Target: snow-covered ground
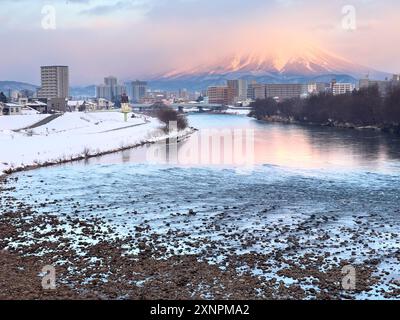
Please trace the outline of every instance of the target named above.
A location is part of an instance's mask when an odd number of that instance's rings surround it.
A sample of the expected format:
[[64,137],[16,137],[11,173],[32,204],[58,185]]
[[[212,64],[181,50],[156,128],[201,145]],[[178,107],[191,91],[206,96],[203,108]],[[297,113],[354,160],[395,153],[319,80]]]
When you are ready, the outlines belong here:
[[227,115],[228,114],[241,115],[247,115],[249,114],[251,110],[250,109],[246,110],[247,109],[230,109],[226,110]]
[[0,116],[0,133],[1,131],[2,130],[18,130],[32,125],[48,117],[49,117],[49,115],[41,114],[32,114],[30,115],[20,115],[4,116]]
[[[38,165],[47,162],[56,162],[62,160],[68,160],[89,154],[94,155],[136,145],[143,142],[157,141],[166,137],[159,132],[160,123],[157,119],[141,117],[134,118],[128,117],[128,122],[124,122],[123,114],[119,112],[101,112],[87,113],[76,112],[67,113],[43,126],[30,130],[18,132],[13,131],[33,124],[45,118],[37,115],[25,116],[6,116],[0,118],[0,174],[5,170],[12,168],[18,168],[31,165]],[[178,134],[183,135],[189,132],[185,131]]]

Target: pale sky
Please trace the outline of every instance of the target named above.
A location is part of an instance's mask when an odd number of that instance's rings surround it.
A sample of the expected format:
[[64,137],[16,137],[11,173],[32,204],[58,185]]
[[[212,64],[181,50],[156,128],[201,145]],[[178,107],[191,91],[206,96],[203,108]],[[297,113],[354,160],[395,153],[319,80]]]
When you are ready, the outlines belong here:
[[[312,43],[354,62],[379,70],[394,73],[400,73],[400,0],[333,0],[329,1],[311,0],[48,0],[0,0],[0,33],[2,44],[1,49],[0,80],[13,80],[39,84],[39,65],[61,64],[70,66],[71,85],[80,85],[100,83],[105,75],[114,75],[123,80],[141,78],[184,66],[188,67],[223,56],[238,50],[267,51],[275,45],[277,37],[284,40],[279,43]],[[343,27],[342,19],[349,14],[341,12],[346,4],[355,7],[356,29],[351,31]],[[43,24],[52,26],[52,19],[44,19],[53,7],[55,14],[55,29],[43,29]]]

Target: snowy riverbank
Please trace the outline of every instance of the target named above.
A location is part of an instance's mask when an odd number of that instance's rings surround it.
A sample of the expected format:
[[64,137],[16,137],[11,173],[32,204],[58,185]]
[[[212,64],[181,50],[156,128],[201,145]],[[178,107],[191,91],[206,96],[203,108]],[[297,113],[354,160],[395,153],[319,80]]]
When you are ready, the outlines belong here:
[[[128,122],[124,122],[122,113],[116,112],[101,112],[87,113],[76,112],[65,114],[45,125],[30,130],[14,131],[32,125],[46,117],[37,118],[37,115],[31,116],[9,116],[0,118],[0,174],[26,168],[46,165],[69,161],[134,147],[141,144],[159,141],[168,137],[159,130],[161,124],[157,119],[140,116],[132,119],[129,114]],[[173,133],[169,136],[184,136],[190,133],[191,128],[178,133]]]

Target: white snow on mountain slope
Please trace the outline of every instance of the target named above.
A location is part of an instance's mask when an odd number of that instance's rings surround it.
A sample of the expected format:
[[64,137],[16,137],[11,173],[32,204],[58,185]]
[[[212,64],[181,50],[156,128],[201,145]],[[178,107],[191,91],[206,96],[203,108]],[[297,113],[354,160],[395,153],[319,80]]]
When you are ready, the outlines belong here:
[[287,52],[277,49],[265,52],[249,52],[237,53],[232,55],[208,64],[203,64],[197,67],[179,70],[172,70],[162,75],[160,79],[172,79],[187,78],[199,76],[226,75],[252,75],[256,76],[272,74],[291,75],[314,76],[329,74],[345,74],[359,78],[368,74],[375,75],[380,78],[387,74],[351,62],[341,57],[318,48],[308,46]]

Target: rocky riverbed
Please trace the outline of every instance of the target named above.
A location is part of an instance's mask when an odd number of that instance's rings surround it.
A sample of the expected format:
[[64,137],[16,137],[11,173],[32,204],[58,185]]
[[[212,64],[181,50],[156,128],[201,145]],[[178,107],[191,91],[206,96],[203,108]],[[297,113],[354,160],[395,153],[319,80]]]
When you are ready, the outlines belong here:
[[[208,205],[198,205],[195,194],[186,197],[185,212],[180,205],[173,206],[161,199],[156,203],[158,193],[144,195],[130,201],[131,210],[126,210],[117,202],[105,201],[105,195],[96,194],[97,201],[84,201],[78,196],[65,196],[68,192],[61,190],[65,197],[56,197],[46,189],[46,180],[33,181],[28,172],[9,176],[1,182],[0,223],[0,247],[2,299],[376,299],[400,299],[399,269],[400,247],[398,220],[400,209],[393,203],[385,202],[385,197],[394,196],[388,191],[375,199],[374,193],[359,195],[366,201],[363,205],[360,198],[351,199],[352,191],[348,190],[348,203],[340,199],[342,211],[356,203],[361,207],[369,201],[375,205],[342,217],[332,210],[318,208],[306,215],[298,208],[289,213],[280,192],[273,193],[278,183],[270,189],[264,187],[259,203],[229,201],[223,206],[217,201]],[[48,264],[56,268],[56,290],[43,290],[41,269]],[[343,285],[349,267],[354,268],[356,275],[355,289],[344,290]],[[42,191],[33,196],[28,184],[37,187],[41,184]],[[291,195],[292,205],[297,204],[299,195],[294,190]],[[153,213],[143,210],[145,203],[152,203]],[[254,192],[261,187],[257,184],[247,191]],[[208,180],[212,184],[213,176],[207,171]],[[331,189],[331,196],[339,196]],[[313,198],[317,199],[321,194],[315,193]],[[384,214],[375,210],[380,207]]]

